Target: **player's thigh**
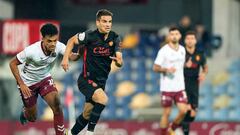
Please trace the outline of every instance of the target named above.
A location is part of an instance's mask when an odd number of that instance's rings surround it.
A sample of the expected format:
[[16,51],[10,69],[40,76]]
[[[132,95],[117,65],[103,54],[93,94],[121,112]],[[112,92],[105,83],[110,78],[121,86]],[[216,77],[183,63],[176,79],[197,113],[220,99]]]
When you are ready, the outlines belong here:
[[186,113],[188,109],[188,105],[185,103],[183,103],[179,102],[181,103],[176,103],[176,105],[180,113]]
[[31,96],[27,98],[25,98],[23,94],[20,89],[19,89],[21,97],[23,103],[25,108],[30,108],[31,111],[31,108],[35,108],[33,107],[35,106],[37,102],[38,94],[36,89],[38,88],[34,86],[30,86],[29,89],[31,89]]
[[92,95],[92,100],[97,103],[106,104],[108,102],[108,98],[105,92],[102,88],[99,88],[95,90],[93,96]]
[[39,93],[42,97],[53,110],[54,111],[59,111],[60,107],[60,101],[58,92],[55,86],[52,78],[50,77],[47,78],[42,81],[40,86],[39,87]]
[[162,116],[169,117],[171,113],[172,109],[172,107],[170,106],[168,107],[163,107],[162,110],[162,114],[163,112]]
[[59,96],[57,91],[54,91],[50,92],[44,96],[43,97],[43,98],[54,112],[59,112],[61,108],[60,107],[60,101]]
[[82,77],[79,77],[78,82],[78,86],[79,90],[85,97],[87,102],[91,102],[90,101],[94,93],[97,88],[97,87],[92,86],[88,81],[88,80]]
[[164,108],[171,107],[174,101],[174,94],[171,92],[161,92],[161,98],[160,96],[161,100],[161,106]]
[[101,86],[91,80],[85,79],[87,78],[79,77],[78,82],[78,87],[81,93],[85,96],[86,100],[86,102],[93,103],[97,103],[106,104],[108,100],[108,98],[106,94],[103,89],[103,86]]

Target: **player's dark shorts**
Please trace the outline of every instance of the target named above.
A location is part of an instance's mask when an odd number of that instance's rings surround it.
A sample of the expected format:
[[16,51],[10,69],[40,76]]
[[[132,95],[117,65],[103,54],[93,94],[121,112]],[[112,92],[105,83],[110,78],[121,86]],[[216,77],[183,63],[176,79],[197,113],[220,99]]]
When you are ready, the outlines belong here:
[[199,84],[198,77],[186,77],[185,75],[185,88],[188,99],[188,103],[191,104],[192,108],[194,109],[198,107],[199,90]]
[[81,93],[85,96],[86,100],[86,102],[95,103],[92,101],[92,97],[95,91],[100,88],[104,90],[105,89],[105,85],[99,85],[95,82],[92,80],[85,78],[81,76],[79,76],[78,81],[78,87]]
[[29,88],[31,91],[31,97],[27,98],[24,98],[23,94],[22,94],[21,90],[19,90],[21,95],[22,100],[25,107],[29,108],[34,106],[37,102],[38,94],[43,97],[49,93],[53,91],[57,91],[56,87],[54,86],[53,79],[50,77],[48,77],[42,80],[42,81],[31,86],[29,86]]
[[184,90],[180,90],[182,91],[174,92],[164,92],[166,91],[161,92],[161,105],[164,107],[171,107],[173,103],[186,103],[187,105],[187,98],[186,94]]

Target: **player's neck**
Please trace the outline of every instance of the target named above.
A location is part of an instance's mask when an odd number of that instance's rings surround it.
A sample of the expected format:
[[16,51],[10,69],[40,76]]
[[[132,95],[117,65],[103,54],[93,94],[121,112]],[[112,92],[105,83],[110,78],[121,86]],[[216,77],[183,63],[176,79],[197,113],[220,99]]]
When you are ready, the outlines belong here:
[[43,43],[44,42],[41,42],[41,46],[44,54],[47,56],[49,56],[51,53],[51,51],[48,51],[46,47]]
[[174,43],[170,42],[169,44],[171,48],[177,51],[179,47],[179,43]]
[[195,50],[195,47],[190,47],[186,46],[186,49],[188,53],[193,54]]
[[98,29],[98,32],[102,35],[103,35],[104,40],[106,40],[108,37],[109,33],[105,33],[101,31]]

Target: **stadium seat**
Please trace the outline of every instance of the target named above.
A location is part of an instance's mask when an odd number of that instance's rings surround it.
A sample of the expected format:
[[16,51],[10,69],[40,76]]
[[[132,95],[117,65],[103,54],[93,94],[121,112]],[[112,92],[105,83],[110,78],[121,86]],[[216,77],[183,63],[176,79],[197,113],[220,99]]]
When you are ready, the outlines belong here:
[[227,108],[223,108],[225,109],[214,110],[213,115],[213,120],[218,121],[224,121],[228,120],[228,116],[229,110]]
[[239,106],[237,107],[229,110],[229,112],[228,119],[232,121],[236,121],[239,122],[240,120],[240,110]]

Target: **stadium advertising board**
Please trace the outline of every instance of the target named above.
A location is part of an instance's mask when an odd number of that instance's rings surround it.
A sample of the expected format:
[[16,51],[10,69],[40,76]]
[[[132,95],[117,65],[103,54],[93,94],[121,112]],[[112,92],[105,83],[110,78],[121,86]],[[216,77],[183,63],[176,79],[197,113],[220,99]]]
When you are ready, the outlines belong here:
[[59,27],[59,23],[57,21],[39,20],[6,20],[1,22],[0,29],[1,34],[0,41],[0,53],[14,55],[25,48],[27,46],[30,44],[35,42],[41,39],[41,35],[39,31],[42,25],[47,22],[51,22],[55,24]]
[[[159,122],[147,122],[125,121],[110,121],[108,122],[102,122],[98,125],[97,126],[95,135],[159,135],[160,130],[159,129]],[[9,134],[18,135],[22,134],[27,135],[54,135],[54,129],[50,127],[52,127],[52,123],[50,122],[43,122],[39,121],[34,123],[29,123],[29,124],[25,126],[21,126],[18,122],[9,122],[11,121],[2,122],[4,121],[0,122],[1,131],[1,135],[11,135]],[[234,122],[196,122],[192,124],[191,133],[193,135],[239,135],[240,133],[240,123]],[[181,133],[179,132],[176,134],[180,135]],[[84,135],[84,132],[79,135]]]

